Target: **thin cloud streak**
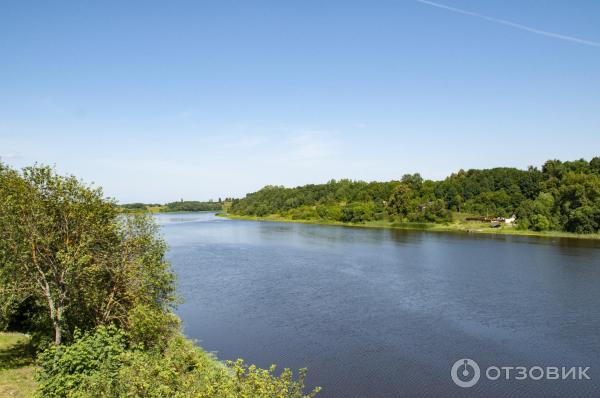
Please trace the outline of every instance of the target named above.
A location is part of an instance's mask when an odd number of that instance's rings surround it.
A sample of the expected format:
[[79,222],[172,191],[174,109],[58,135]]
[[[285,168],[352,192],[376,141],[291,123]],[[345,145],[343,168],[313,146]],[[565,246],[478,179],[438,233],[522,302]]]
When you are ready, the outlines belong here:
[[544,36],[571,42],[600,48],[600,42],[597,42],[551,32],[538,29],[524,25],[501,19],[449,6],[427,0],[416,0],[417,2],[434,7],[486,20],[507,26]]

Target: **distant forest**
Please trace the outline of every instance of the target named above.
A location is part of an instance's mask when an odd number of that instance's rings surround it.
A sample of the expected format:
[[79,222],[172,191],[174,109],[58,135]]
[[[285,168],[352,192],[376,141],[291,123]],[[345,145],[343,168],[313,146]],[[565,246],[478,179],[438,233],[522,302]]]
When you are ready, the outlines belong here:
[[130,211],[145,211],[151,209],[162,212],[177,212],[200,211],[218,211],[222,209],[222,202],[220,198],[218,202],[212,201],[205,202],[197,201],[179,201],[167,203],[163,205],[157,204],[132,203],[126,204],[122,204],[121,207]]
[[580,233],[597,233],[600,228],[600,156],[588,161],[584,160],[570,161],[549,160],[540,168],[530,166],[526,171],[514,168],[504,168],[461,170],[440,181],[425,180],[419,174],[405,175],[399,180],[387,182],[369,182],[346,180],[332,180],[324,184],[314,184],[291,188],[280,186],[267,186],[241,199],[234,199],[228,211],[237,215],[262,216],[274,215],[297,220],[325,220],[358,223],[377,220],[387,220],[401,222],[450,222],[458,212],[481,216],[504,217],[517,216],[518,228],[541,231],[556,230]]

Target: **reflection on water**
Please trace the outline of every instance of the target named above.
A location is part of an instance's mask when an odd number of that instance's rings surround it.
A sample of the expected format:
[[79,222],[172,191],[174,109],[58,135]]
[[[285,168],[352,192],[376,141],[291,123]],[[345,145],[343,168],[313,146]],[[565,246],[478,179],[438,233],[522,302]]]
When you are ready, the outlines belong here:
[[[600,249],[599,242],[521,237],[433,233],[395,230],[331,227],[313,225],[229,220],[206,213],[156,215],[171,249],[169,255],[179,279],[179,289],[186,302],[179,309],[187,334],[224,359],[243,357],[264,367],[274,363],[291,368],[309,367],[309,384],[324,386],[323,397],[472,396],[597,396],[600,386]],[[452,363],[463,356],[477,360],[481,366],[590,366],[591,381],[498,382],[483,381],[467,391],[453,385],[449,374]]]

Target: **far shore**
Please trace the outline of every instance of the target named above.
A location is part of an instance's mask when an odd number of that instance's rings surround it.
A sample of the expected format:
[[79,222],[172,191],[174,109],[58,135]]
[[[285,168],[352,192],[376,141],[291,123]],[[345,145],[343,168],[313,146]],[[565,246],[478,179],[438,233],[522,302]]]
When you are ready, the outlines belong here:
[[388,220],[374,221],[369,221],[362,223],[350,223],[327,220],[313,220],[291,219],[275,215],[271,215],[264,217],[235,215],[230,213],[218,212],[217,216],[240,220],[247,220],[297,223],[351,227],[358,228],[369,228],[392,229],[439,232],[450,232],[474,234],[524,236],[551,238],[559,238],[593,240],[600,240],[600,233],[592,234],[581,234],[559,231],[543,231],[523,230],[519,229],[514,226],[507,226],[503,225],[499,228],[491,228],[488,223],[472,222],[426,223],[393,222]]

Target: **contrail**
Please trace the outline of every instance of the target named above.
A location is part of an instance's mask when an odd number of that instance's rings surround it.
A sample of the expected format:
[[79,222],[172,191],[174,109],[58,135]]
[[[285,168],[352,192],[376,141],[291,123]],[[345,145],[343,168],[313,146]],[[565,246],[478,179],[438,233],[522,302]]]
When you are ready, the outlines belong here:
[[426,0],[416,0],[417,2],[461,14],[479,18],[514,28],[549,37],[562,40],[576,43],[596,47],[600,47],[600,42],[597,42],[551,32],[538,29],[524,25],[501,19],[488,16],[474,12],[469,11]]

